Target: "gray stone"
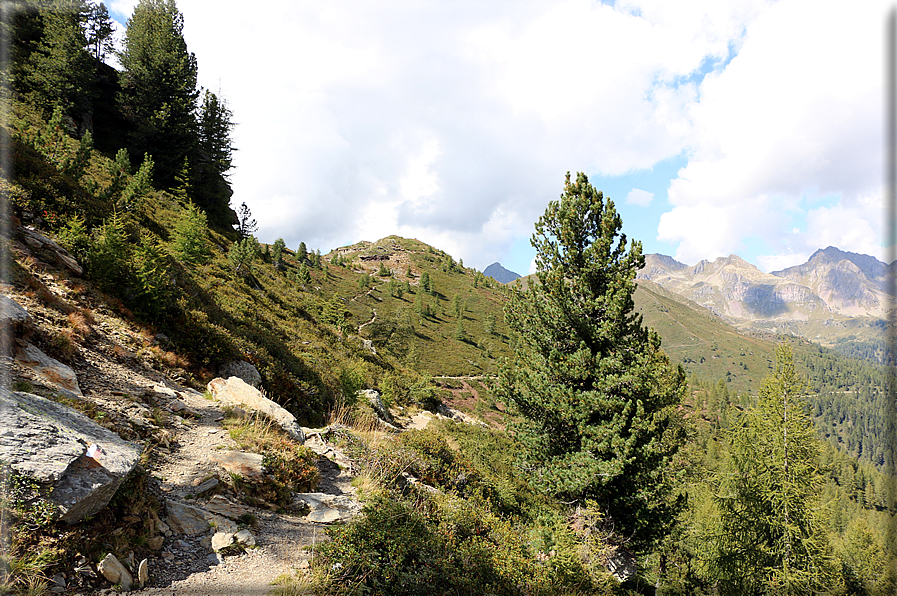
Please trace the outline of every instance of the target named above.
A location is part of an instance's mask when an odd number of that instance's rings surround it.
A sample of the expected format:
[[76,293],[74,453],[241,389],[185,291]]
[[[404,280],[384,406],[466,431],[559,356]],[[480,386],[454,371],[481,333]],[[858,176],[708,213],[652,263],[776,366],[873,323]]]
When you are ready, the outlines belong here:
[[60,390],[69,397],[82,397],[82,393],[79,387],[76,375],[72,369],[64,364],[48,356],[32,344],[27,344],[24,348],[17,350],[15,359],[22,366],[31,370],[39,379],[53,387]]
[[144,588],[149,579],[148,570],[148,559],[144,559],[140,561],[138,568],[138,584],[140,588]]
[[256,539],[248,529],[243,529],[234,534],[234,541],[246,547],[252,547],[256,546]]
[[186,403],[180,400],[174,400],[167,406],[170,411],[175,412],[179,412],[184,410],[188,407]]
[[361,510],[361,505],[355,500],[347,496],[322,493],[301,493],[296,495],[292,504],[293,509],[298,509],[303,502],[310,510],[306,518],[310,521],[321,523],[330,523],[340,520],[347,521]]
[[175,399],[178,397],[178,393],[173,389],[161,384],[154,384],[153,386],[146,389],[145,394],[150,397],[155,398]]
[[0,322],[4,327],[11,326],[20,325],[28,320],[29,315],[26,309],[20,305],[15,300],[4,295],[0,295]]
[[207,556],[207,562],[211,565],[217,565],[223,562],[222,557],[216,553],[214,553]]
[[66,253],[60,252],[56,252],[55,255],[58,263],[66,267],[80,277],[83,273],[83,269],[75,259]]
[[168,513],[167,522],[173,532],[177,534],[197,535],[207,533],[209,530],[210,525],[207,519],[207,512],[195,507],[174,501],[167,501],[166,506]]
[[120,585],[123,591],[130,591],[133,581],[133,576],[125,567],[114,555],[110,553],[98,564],[98,569],[103,576],[111,583]]
[[236,474],[249,481],[254,482],[265,481],[265,476],[263,466],[263,456],[259,454],[248,453],[233,451],[214,453],[211,457],[212,461],[217,463],[223,467],[226,471],[232,474]]
[[612,548],[605,556],[604,565],[608,572],[621,583],[635,576],[637,571],[636,560],[635,556],[627,550],[621,547]]
[[306,517],[309,521],[327,524],[332,523],[341,519],[340,512],[336,509],[327,507],[323,507],[315,510],[308,514]]
[[152,550],[156,551],[161,550],[164,543],[164,536],[157,536],[150,538],[147,542],[147,546]]
[[49,491],[48,499],[57,505],[61,521],[71,524],[96,513],[106,506],[120,485],[137,464],[140,450],[111,431],[100,426],[72,408],[35,395],[0,389],[0,459],[14,472],[33,479]]
[[262,382],[262,378],[255,366],[245,360],[236,360],[228,363],[223,366],[220,371],[222,377],[226,378],[231,377],[237,377],[241,379],[246,383],[256,388],[261,387]]
[[379,394],[380,393],[374,390],[366,389],[358,392],[359,396],[366,398],[380,419],[394,426],[394,421],[390,413],[383,403]]
[[304,434],[293,415],[279,405],[263,396],[260,391],[249,385],[240,378],[232,376],[226,380],[221,378],[213,379],[208,385],[208,389],[214,397],[224,406],[241,406],[263,414],[278,424],[293,439],[301,444],[306,440]]
[[219,480],[213,477],[201,483],[196,487],[195,492],[196,495],[201,495],[213,489],[219,485]]
[[206,510],[226,517],[235,520],[242,516],[250,513],[250,510],[242,505],[235,503],[220,495],[215,495],[203,506]]

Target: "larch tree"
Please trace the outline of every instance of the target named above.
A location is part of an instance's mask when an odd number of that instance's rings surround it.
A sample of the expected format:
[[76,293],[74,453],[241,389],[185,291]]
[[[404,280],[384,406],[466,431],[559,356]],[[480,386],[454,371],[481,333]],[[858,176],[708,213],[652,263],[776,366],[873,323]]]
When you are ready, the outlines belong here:
[[638,241],[626,246],[626,236],[620,233],[622,222],[611,200],[605,200],[581,172],[572,182],[568,173],[560,201],[552,201],[536,224],[531,243],[535,247],[538,282],[531,282],[525,291],[513,292],[505,313],[509,328],[520,338],[513,363],[502,369],[501,394],[515,406],[522,419],[511,429],[524,448],[520,464],[536,487],[565,502],[593,499],[616,534],[638,549],[663,536],[673,522],[676,505],[670,496],[669,464],[682,439],[676,409],[686,385],[682,368],[672,365],[661,349],[659,335],[643,326],[641,317],[634,312],[635,274],[645,264]]
[[123,89],[120,100],[123,110],[134,126],[129,141],[129,151],[135,156],[152,155],[156,166],[156,182],[169,188],[184,161],[195,150],[196,138],[197,63],[194,55],[188,51],[183,35],[183,17],[172,0],[140,0],[128,22],[122,49],[118,56],[122,66],[121,83]]
[[797,594],[827,593],[840,581],[833,567],[825,535],[819,499],[824,480],[817,465],[820,446],[803,397],[805,386],[796,375],[790,346],[777,346],[775,371],[763,381],[757,405],[738,416],[729,430],[730,464],[719,472],[719,488],[715,500],[719,513],[719,526],[710,537],[711,555],[709,561],[710,576],[715,579],[719,593],[724,595]]

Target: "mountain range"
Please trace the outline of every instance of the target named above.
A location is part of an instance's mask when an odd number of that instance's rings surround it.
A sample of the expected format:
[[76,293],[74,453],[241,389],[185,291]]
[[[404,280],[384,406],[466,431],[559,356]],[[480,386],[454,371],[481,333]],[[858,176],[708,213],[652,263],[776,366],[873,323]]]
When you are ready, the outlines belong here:
[[895,271],[895,263],[888,265],[873,257],[828,247],[817,251],[803,264],[766,274],[736,255],[709,261],[703,260],[695,265],[685,265],[666,255],[646,254],[646,265],[637,275],[638,280],[652,282],[712,312],[740,330],[795,334],[825,345],[834,345],[840,342],[881,338],[887,317],[894,311],[894,289],[890,282]]

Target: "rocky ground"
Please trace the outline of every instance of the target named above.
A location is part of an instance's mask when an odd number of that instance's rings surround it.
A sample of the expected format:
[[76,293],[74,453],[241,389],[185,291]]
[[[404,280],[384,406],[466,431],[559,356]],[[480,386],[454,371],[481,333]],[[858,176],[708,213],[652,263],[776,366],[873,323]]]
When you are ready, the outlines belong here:
[[[106,553],[114,550],[122,560],[96,562],[76,555],[74,565],[51,578],[50,593],[85,594],[112,593],[131,585],[134,594],[236,596],[269,593],[275,579],[304,570],[328,524],[350,519],[361,510],[348,471],[352,466],[336,446],[328,443],[326,429],[300,428],[288,413],[271,403],[257,407],[294,437],[318,454],[320,481],[315,493],[298,493],[286,513],[274,507],[254,507],[244,502],[233,481],[233,473],[263,475],[261,455],[245,454],[222,425],[226,414],[217,389],[223,381],[208,384],[221,402],[185,371],[177,355],[166,350],[170,339],[129,323],[97,294],[79,282],[80,268],[68,254],[45,236],[21,228],[12,248],[18,267],[13,282],[0,288],[0,322],[11,339],[1,371],[14,391],[48,397],[72,407],[133,445],[140,454],[139,466],[148,474],[146,506],[110,523]],[[392,432],[407,428],[423,429],[434,418],[446,417],[473,423],[466,415],[446,407],[436,415],[423,411],[393,419],[371,391],[371,404]],[[75,443],[73,465],[102,463],[102,455],[91,455],[94,445],[81,439],[85,453]],[[114,538],[139,535],[141,543],[129,550]],[[250,384],[261,378],[255,373],[241,376]],[[267,402],[259,392],[244,384],[243,388]],[[236,370],[253,369],[248,363],[238,362]]]

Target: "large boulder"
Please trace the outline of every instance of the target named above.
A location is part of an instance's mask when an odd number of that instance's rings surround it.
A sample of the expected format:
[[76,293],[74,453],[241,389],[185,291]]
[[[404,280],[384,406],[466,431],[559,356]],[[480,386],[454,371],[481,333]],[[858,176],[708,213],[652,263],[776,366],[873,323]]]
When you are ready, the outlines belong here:
[[58,390],[68,397],[82,397],[82,393],[78,384],[77,376],[71,368],[47,355],[34,345],[28,344],[18,350],[15,357],[16,362],[20,365],[31,370],[36,377],[49,386]]
[[251,386],[238,377],[231,377],[226,380],[222,378],[213,379],[207,386],[213,397],[220,402],[222,406],[240,406],[246,409],[262,413],[279,425],[290,437],[301,444],[305,441],[304,433],[292,414],[271,400],[263,396],[259,390]]
[[358,396],[365,398],[374,410],[378,417],[391,425],[394,425],[394,421],[389,411],[385,406],[379,394],[376,390],[365,389],[358,392]]
[[48,500],[56,504],[61,521],[71,524],[95,514],[106,506],[120,485],[139,462],[140,449],[111,431],[100,426],[72,408],[35,395],[0,389],[0,459],[13,473],[33,479],[46,491]]
[[221,375],[223,378],[236,377],[240,378],[245,382],[250,385],[257,388],[261,387],[262,383],[262,378],[255,366],[248,362],[243,360],[234,360],[221,367]]

